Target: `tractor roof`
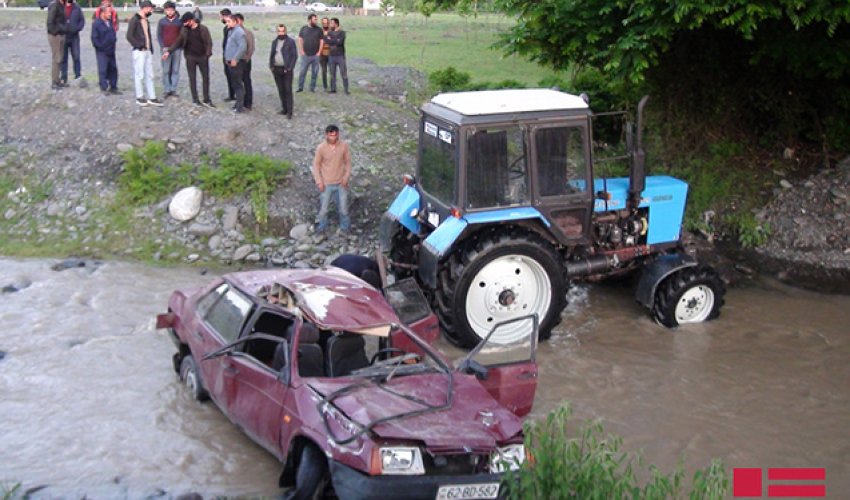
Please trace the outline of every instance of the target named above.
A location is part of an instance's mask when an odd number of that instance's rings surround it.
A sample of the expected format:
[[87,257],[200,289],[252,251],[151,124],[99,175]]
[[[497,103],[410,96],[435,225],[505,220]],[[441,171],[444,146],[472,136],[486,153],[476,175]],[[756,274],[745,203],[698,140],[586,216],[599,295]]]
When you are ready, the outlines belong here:
[[464,123],[490,121],[508,116],[515,119],[529,117],[533,118],[556,115],[586,115],[590,113],[589,107],[582,97],[555,90],[554,89],[512,89],[445,93],[435,96],[423,106],[423,111],[429,114],[441,116],[453,122]]

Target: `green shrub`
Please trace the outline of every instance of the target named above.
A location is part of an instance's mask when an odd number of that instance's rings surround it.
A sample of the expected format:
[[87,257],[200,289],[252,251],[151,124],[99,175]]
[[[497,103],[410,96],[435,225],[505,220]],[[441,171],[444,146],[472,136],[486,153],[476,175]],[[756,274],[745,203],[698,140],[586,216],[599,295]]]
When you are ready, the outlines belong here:
[[250,154],[224,150],[219,150],[218,166],[202,165],[198,174],[202,189],[217,197],[230,197],[241,194],[248,193],[257,222],[264,225],[268,219],[268,201],[276,183],[283,179],[291,168],[291,164],[274,160],[258,154]]
[[743,248],[752,248],[764,245],[768,240],[773,231],[769,223],[760,223],[751,212],[739,212],[727,214],[723,219],[737,235],[738,241]]
[[131,149],[123,153],[124,170],[119,179],[122,198],[132,204],[142,204],[155,202],[173,191],[177,185],[172,173],[173,169],[165,164],[166,150],[165,143],[160,141],[146,141],[142,147]]
[[459,71],[455,68],[450,66],[442,70],[436,70],[429,75],[429,82],[432,88],[437,92],[441,92],[466,90],[471,80],[470,74],[465,72]]
[[[621,450],[622,438],[606,434],[599,422],[584,424],[576,437],[569,437],[566,428],[572,411],[566,405],[552,412],[542,421],[528,421],[525,425],[525,446],[530,455],[515,476],[506,475],[501,486],[510,499],[606,499],[617,498],[650,499],[679,498],[685,496],[684,471],[680,465],[673,474],[663,475],[654,465],[647,468],[649,478],[642,486],[637,478],[645,467],[641,458]],[[696,472],[691,481],[689,498],[704,499],[724,498],[728,488],[728,479],[721,462],[715,461],[705,469]]]

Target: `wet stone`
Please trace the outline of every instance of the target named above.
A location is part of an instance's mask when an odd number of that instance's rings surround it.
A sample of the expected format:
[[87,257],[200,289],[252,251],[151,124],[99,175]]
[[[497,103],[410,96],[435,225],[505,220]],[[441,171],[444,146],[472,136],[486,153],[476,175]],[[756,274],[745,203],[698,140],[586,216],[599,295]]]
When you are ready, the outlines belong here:
[[251,253],[253,249],[252,245],[244,245],[238,248],[237,248],[233,255],[232,259],[235,261],[240,261],[246,258]]
[[299,240],[303,239],[309,235],[310,224],[305,223],[301,223],[293,227],[290,231],[289,237],[292,239]]
[[6,357],[7,353],[8,352],[4,351],[0,350],[0,360],[2,360]]
[[212,225],[206,224],[197,223],[193,223],[188,227],[188,232],[193,235],[200,236],[210,236],[216,233],[216,227]]
[[129,151],[134,148],[132,144],[124,143],[117,143],[116,147],[118,151],[123,153]]
[[790,189],[794,186],[790,182],[784,179],[780,180],[780,186],[785,189]]
[[222,223],[223,231],[227,232],[235,230],[238,220],[238,207],[229,206],[224,209],[224,213],[222,217]]

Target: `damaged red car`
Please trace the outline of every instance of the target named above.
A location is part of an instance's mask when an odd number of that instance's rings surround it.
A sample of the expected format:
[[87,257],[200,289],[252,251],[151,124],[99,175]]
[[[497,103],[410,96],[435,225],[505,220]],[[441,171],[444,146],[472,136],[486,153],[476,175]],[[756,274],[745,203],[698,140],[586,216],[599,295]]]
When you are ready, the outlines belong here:
[[266,270],[228,274],[199,289],[174,291],[166,314],[158,315],[157,328],[167,328],[177,347],[173,366],[196,400],[212,399],[222,412],[251,438],[283,462],[280,484],[291,498],[312,498],[329,493],[343,499],[427,498],[431,499],[498,498],[503,474],[518,468],[525,458],[521,418],[530,411],[536,389],[537,367],[534,360],[537,320],[533,315],[497,325],[493,331],[527,329],[530,333],[514,344],[489,344],[487,337],[465,357],[452,363],[430,344],[438,338],[437,321],[414,282],[401,281],[380,292],[348,272],[333,267],[317,270]]

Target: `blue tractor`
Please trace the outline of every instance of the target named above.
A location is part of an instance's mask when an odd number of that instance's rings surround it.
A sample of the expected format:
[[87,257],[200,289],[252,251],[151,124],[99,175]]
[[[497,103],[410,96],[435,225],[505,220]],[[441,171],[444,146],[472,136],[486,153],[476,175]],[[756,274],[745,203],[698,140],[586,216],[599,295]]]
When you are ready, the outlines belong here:
[[[414,276],[429,297],[448,339],[459,346],[473,347],[499,322],[536,313],[540,319],[540,338],[547,339],[566,305],[566,290],[572,280],[595,279],[640,270],[636,298],[658,323],[670,327],[715,319],[723,302],[725,287],[715,269],[699,263],[683,250],[680,240],[688,184],[670,176],[646,176],[641,141],[641,118],[647,97],[638,105],[637,124],[625,127],[629,176],[620,178],[594,177],[592,113],[586,98],[548,89],[514,89],[439,94],[423,106],[420,123],[417,174],[405,177],[405,185],[381,220],[381,242],[388,274],[398,279]],[[519,325],[516,330],[502,329],[497,342],[508,343],[520,340],[527,332]]]

